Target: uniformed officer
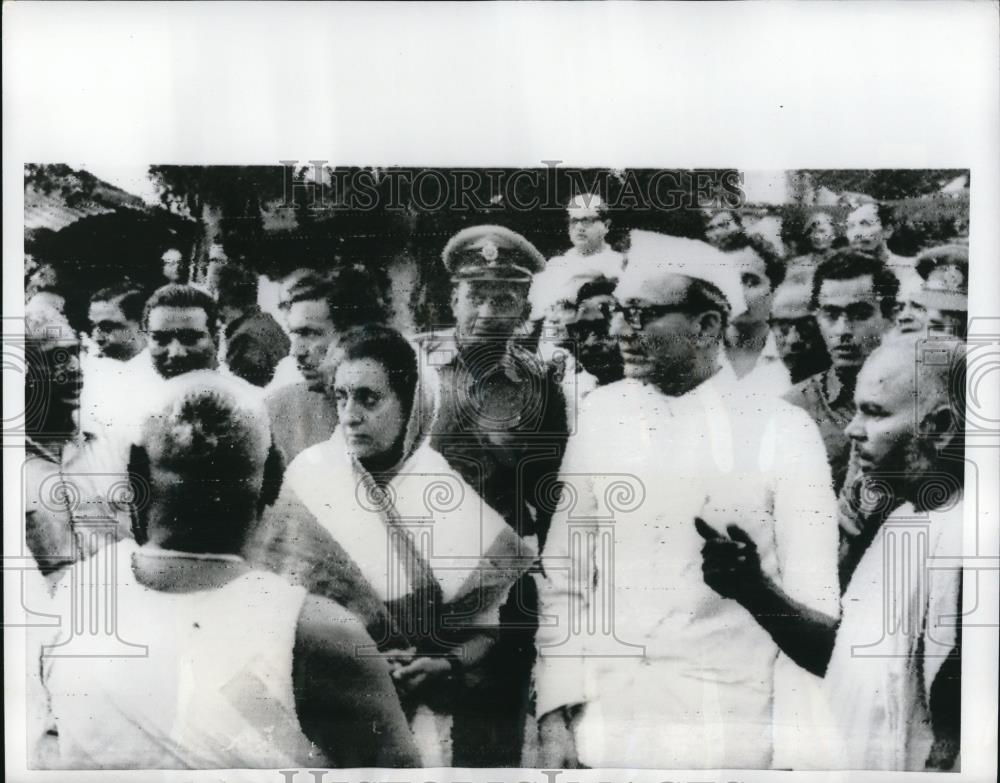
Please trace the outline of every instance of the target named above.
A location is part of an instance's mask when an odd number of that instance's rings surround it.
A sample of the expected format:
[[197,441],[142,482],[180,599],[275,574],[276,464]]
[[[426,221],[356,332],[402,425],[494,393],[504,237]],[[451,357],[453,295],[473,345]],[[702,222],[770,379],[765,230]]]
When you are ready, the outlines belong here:
[[[544,257],[526,238],[502,226],[486,225],[464,229],[449,240],[441,256],[453,280],[452,307],[455,329],[419,338],[423,374],[434,382],[436,407],[431,444],[522,537],[544,539],[555,495],[553,483],[558,472],[567,436],[566,407],[556,368],[550,368],[517,337],[529,314],[528,291],[533,275],[545,268]],[[456,766],[517,766],[520,762],[537,623],[537,592],[530,574],[515,585],[501,613],[500,637],[482,683],[472,688],[469,702],[456,710],[454,732],[454,762]]]

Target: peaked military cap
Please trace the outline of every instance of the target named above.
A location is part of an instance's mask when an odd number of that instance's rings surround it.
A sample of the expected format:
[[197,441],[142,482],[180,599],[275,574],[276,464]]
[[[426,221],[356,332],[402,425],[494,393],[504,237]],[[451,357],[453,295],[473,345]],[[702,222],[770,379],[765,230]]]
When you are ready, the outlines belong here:
[[926,308],[954,311],[968,311],[968,246],[953,244],[930,249],[917,256],[916,269],[923,281],[921,288],[914,296],[914,300]]
[[481,225],[463,229],[451,238],[442,252],[442,259],[453,280],[501,280],[529,283],[535,274],[543,270],[545,266],[545,260],[541,253],[523,236],[505,227],[493,225]]

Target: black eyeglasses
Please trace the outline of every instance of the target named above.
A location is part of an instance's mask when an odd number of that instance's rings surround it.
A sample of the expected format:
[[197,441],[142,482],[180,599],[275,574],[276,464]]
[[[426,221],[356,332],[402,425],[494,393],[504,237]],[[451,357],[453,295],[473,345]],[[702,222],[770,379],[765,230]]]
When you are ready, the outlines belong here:
[[612,309],[613,313],[622,315],[627,324],[632,328],[638,330],[644,329],[648,324],[668,314],[690,312],[690,306],[682,303],[674,304],[648,305],[644,306],[634,305],[618,305]]

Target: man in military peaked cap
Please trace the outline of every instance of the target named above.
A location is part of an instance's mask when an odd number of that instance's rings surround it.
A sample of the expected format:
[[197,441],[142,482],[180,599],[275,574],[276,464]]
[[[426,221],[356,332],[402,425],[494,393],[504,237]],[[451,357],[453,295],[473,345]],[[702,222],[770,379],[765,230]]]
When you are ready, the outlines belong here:
[[[552,505],[545,488],[557,475],[567,436],[566,406],[557,376],[536,354],[517,341],[529,313],[528,292],[533,275],[545,268],[544,257],[526,238],[502,226],[486,225],[466,228],[448,241],[441,256],[453,282],[452,307],[455,329],[420,337],[422,373],[433,384],[436,409],[431,445],[523,536],[544,538]],[[454,762],[456,766],[518,766],[520,759],[537,620],[537,595],[532,575],[517,582],[501,612],[500,638],[485,668],[484,681],[471,689],[472,697],[455,711]]]
[[527,239],[513,231],[501,226],[486,225],[466,228],[452,237],[443,250],[442,257],[446,268],[455,280],[508,280],[517,282],[530,283],[533,275],[543,270],[545,266],[544,257]]

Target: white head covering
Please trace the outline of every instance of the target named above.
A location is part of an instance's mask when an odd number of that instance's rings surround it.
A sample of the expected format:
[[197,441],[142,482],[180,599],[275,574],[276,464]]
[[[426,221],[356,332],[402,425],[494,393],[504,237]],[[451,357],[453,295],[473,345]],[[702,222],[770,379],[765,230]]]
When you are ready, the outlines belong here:
[[606,205],[601,196],[595,193],[583,193],[575,196],[570,200],[567,206],[567,210],[570,216],[583,216],[596,215],[603,218]]
[[49,296],[50,292],[41,292],[33,296],[25,305],[25,336],[31,339],[57,342],[67,340],[75,340],[77,336],[64,313],[59,307],[55,295]]
[[702,241],[670,236],[643,230],[633,230],[630,234],[631,245],[627,253],[627,262],[614,295],[621,301],[648,297],[650,284],[670,274],[676,274],[702,280],[715,286],[726,298],[730,306],[729,317],[735,317],[747,309],[740,278],[726,254]]
[[601,270],[593,267],[586,267],[581,270],[568,273],[564,270],[546,270],[536,275],[529,291],[529,301],[531,305],[530,321],[545,317],[551,308],[558,305],[563,305],[575,308],[577,297],[581,288],[586,284],[604,276]]

